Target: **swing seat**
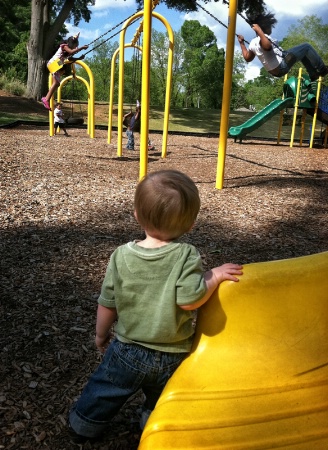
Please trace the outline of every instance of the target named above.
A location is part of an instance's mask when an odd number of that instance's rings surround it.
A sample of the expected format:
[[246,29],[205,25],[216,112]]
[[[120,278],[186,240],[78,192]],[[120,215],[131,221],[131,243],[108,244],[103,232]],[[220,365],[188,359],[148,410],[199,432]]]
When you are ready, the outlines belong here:
[[72,125],[80,125],[84,124],[84,119],[82,118],[71,117],[67,119],[67,124]]
[[285,260],[246,264],[238,283],[226,281],[221,284],[206,304],[199,309],[195,337],[191,354],[182,363],[168,382],[147,422],[140,441],[139,450],[262,450],[266,449],[303,450],[327,450],[328,443],[328,251],[318,254]]
[[52,73],[52,74],[62,69],[65,64],[72,64],[73,62],[67,59],[64,62],[64,63],[59,59],[56,60],[48,64],[47,67],[50,73]]

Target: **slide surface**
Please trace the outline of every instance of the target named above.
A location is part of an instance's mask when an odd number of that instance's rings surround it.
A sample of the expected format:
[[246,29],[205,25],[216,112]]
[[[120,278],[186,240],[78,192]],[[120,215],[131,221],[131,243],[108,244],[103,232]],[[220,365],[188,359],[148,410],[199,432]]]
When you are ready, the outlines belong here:
[[290,97],[283,99],[276,99],[259,112],[252,117],[243,124],[239,126],[229,128],[229,137],[241,138],[245,136],[249,133],[258,128],[273,116],[282,110],[282,109],[294,106],[295,99]]
[[166,386],[144,429],[138,450],[260,450],[277,448],[287,450],[328,450],[328,252],[318,254],[290,259],[244,265],[244,274],[238,283],[224,282],[214,293],[209,301],[199,310],[195,337],[192,352],[177,370]]

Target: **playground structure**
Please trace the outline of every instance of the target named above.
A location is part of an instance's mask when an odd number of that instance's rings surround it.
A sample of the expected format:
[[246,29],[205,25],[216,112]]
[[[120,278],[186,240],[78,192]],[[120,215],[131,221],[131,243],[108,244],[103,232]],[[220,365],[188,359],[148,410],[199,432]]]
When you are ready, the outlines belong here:
[[[120,54],[119,69],[118,129],[118,141],[117,152],[118,156],[122,156],[124,79],[124,49],[128,47],[134,47],[139,49],[143,56],[142,60],[141,105],[140,150],[140,164],[139,179],[143,178],[147,174],[148,154],[150,79],[150,60],[152,17],[161,20],[166,27],[169,35],[168,66],[163,133],[162,150],[162,158],[166,157],[171,89],[174,36],[171,28],[166,19],[153,11],[159,1],[144,0],[144,10],[134,14],[125,21],[120,32],[120,47],[115,59]],[[294,105],[295,109],[291,146],[293,145],[297,113],[297,109],[301,108],[313,115],[312,135],[310,141],[310,148],[313,144],[316,120],[321,118],[324,123],[328,123],[326,116],[328,111],[318,106],[320,98],[327,98],[327,92],[325,86],[322,91],[324,95],[320,97],[321,85],[321,79],[319,79],[317,93],[317,103],[306,106],[296,102],[304,88],[313,90],[306,77],[299,76],[296,92],[291,92],[294,86],[289,85],[289,96],[276,100],[261,112],[259,117],[251,119],[250,123],[244,124],[235,130],[230,129],[230,136],[242,138],[252,129],[257,127],[274,114],[281,111],[281,118],[280,129],[282,124],[283,108]],[[218,158],[216,181],[216,189],[223,189],[226,150],[228,135],[232,78],[237,7],[237,0],[232,0],[228,4],[229,10],[227,33],[226,62],[225,66],[221,118],[219,135]],[[130,45],[124,43],[126,28],[141,16],[144,17]],[[108,132],[108,142],[111,141],[112,116],[113,104],[113,86],[114,80],[111,79]],[[142,47],[135,45],[142,31],[143,35],[143,43]],[[327,142],[327,128],[324,141],[326,148]],[[300,80],[305,80],[300,91]],[[116,67],[114,58],[112,64],[112,69]],[[278,144],[280,141],[280,131],[279,129]],[[199,7],[208,11],[196,2]],[[112,79],[114,76],[114,70],[112,70]],[[94,103],[93,99],[89,100]]]
[[[111,131],[113,104],[113,98],[115,66],[115,60],[119,54],[119,83],[118,106],[118,139],[117,152],[118,156],[122,156],[123,138],[123,114],[124,92],[124,50],[128,47],[136,47],[143,55],[145,60],[146,67],[150,67],[150,52],[144,55],[144,48],[137,45],[141,33],[145,31],[144,18],[141,22],[130,44],[125,44],[125,33],[130,24],[135,22],[140,17],[144,17],[144,11],[140,11],[129,18],[122,27],[120,35],[120,45],[118,50],[114,54],[112,58],[112,63],[110,93],[109,118],[108,125],[108,142],[111,142]],[[171,94],[173,59],[174,36],[172,28],[166,19],[162,16],[153,10],[159,2],[156,0],[151,3],[151,18],[155,18],[161,21],[167,29],[169,39],[167,79],[163,129],[162,152],[162,158],[166,157],[167,151],[167,144],[169,117]],[[142,67],[143,72],[141,85],[143,92],[147,92],[141,98],[141,124],[140,167],[140,178],[147,174],[148,153],[149,113],[149,71],[148,69],[146,84],[144,81],[144,61]],[[143,134],[143,128],[142,124],[145,119],[144,109],[146,109],[147,113],[146,123],[147,133],[146,137],[147,145],[141,145],[145,138]],[[146,108],[144,108],[144,104],[143,98],[146,98]],[[149,40],[151,33],[149,28]],[[145,36],[144,38],[144,46],[145,44]]]
[[322,275],[328,271],[328,252],[290,259],[244,265],[243,273],[238,283],[224,281],[205,305],[199,309],[194,343],[191,353],[170,379],[147,423],[141,438],[139,450],[168,449],[195,449],[256,450],[274,448],[297,450],[328,449],[328,278]]
[[[88,95],[87,120],[87,132],[90,138],[94,138],[95,130],[95,94],[94,78],[92,72],[86,63],[80,60],[78,60],[71,64],[73,74],[63,79],[60,84],[57,91],[57,102],[61,102],[62,88],[70,81],[78,81],[84,84],[87,90]],[[54,137],[54,104],[55,106],[54,96],[52,96],[50,100],[49,123],[49,135]],[[75,64],[79,65],[84,68],[89,78],[89,82],[82,77],[76,75]],[[52,74],[50,72],[48,84],[50,89],[52,82]]]
[[312,149],[314,140],[316,124],[318,119],[326,124],[324,143],[324,147],[327,147],[328,121],[328,87],[322,85],[321,77],[318,82],[311,83],[308,75],[302,75],[302,68],[300,68],[298,78],[286,76],[283,88],[283,95],[282,99],[277,99],[273,101],[263,109],[248,120],[243,125],[229,128],[229,135],[237,140],[237,137],[241,141],[245,136],[259,127],[276,114],[280,113],[279,125],[277,143],[280,144],[281,129],[283,122],[283,117],[284,109],[292,107],[294,108],[293,120],[290,143],[290,147],[293,146],[297,121],[297,117],[298,109],[303,109],[301,124],[300,145],[301,147],[304,138],[305,122],[307,113],[313,116],[311,131],[309,142]]

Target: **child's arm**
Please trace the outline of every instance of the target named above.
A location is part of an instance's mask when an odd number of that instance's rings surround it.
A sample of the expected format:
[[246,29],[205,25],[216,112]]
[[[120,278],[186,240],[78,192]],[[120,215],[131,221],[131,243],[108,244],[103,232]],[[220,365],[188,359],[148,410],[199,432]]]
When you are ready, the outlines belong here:
[[229,280],[237,282],[240,280],[234,275],[242,275],[242,266],[236,264],[228,263],[221,266],[213,268],[205,273],[204,276],[205,282],[207,287],[207,291],[203,298],[202,298],[196,302],[189,305],[179,305],[181,309],[186,310],[193,310],[198,308],[204,304],[211,296],[214,291],[221,282],[225,280]]
[[88,45],[86,45],[72,49],[67,45],[66,44],[63,48],[65,52],[71,56],[72,56],[82,50],[84,50],[88,48]]
[[264,33],[260,26],[257,24],[253,24],[252,28],[257,34],[260,38],[260,42],[261,46],[264,50],[268,51],[272,49],[272,43],[267,37]]
[[117,312],[116,308],[108,308],[99,304],[98,305],[97,314],[96,333],[95,342],[97,347],[101,353],[104,353],[107,347],[110,337],[110,330],[117,317]]
[[244,38],[242,35],[238,35],[237,37],[242,51],[243,56],[246,62],[250,62],[253,61],[256,55],[250,50],[246,48]]
[[132,111],[130,111],[130,112],[125,114],[123,117],[123,119],[130,117],[133,115]]

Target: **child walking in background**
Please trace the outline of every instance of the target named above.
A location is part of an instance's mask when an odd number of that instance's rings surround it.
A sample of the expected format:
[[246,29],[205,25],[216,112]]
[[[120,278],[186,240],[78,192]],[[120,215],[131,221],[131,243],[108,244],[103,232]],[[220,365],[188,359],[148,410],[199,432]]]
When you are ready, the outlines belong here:
[[[50,64],[59,59],[63,64],[68,57],[72,56],[82,50],[88,48],[87,44],[81,47],[78,47],[79,43],[78,39],[79,37],[79,32],[77,35],[68,37],[68,40],[62,43],[55,54],[48,62],[47,66],[49,67]],[[41,98],[42,102],[47,110],[51,110],[49,103],[52,96],[59,86],[61,81],[61,76],[64,71],[63,67],[56,72],[52,74],[53,82],[46,96]]]
[[64,118],[64,112],[63,114],[61,103],[57,103],[55,107],[54,114],[54,133],[56,136],[56,131],[58,127],[62,130],[64,131],[65,136],[69,136],[66,129],[66,126]]
[[253,18],[248,17],[250,23],[253,23],[252,27],[257,35],[250,43],[247,50],[242,34],[237,36],[239,41],[243,56],[246,62],[251,62],[257,56],[266,70],[272,75],[276,77],[281,77],[288,73],[294,64],[299,61],[305,66],[311,81],[316,81],[320,76],[325,77],[328,73],[328,68],[321,58],[310,44],[304,43],[291,48],[285,51],[279,46],[277,41],[270,37],[273,28],[277,22],[273,13],[267,13],[261,14]]
[[[111,256],[98,301],[95,344],[104,356],[102,362],[91,376],[80,397],[69,413],[69,427],[72,440],[80,443],[99,436],[110,427],[110,422],[127,400],[141,388],[145,398],[141,420],[144,425],[168,380],[191,350],[194,332],[192,311],[202,306],[210,297],[219,284],[225,280],[239,281],[237,277],[242,275],[242,266],[230,263],[203,272],[201,257],[196,248],[191,244],[179,242],[179,238],[192,229],[200,208],[200,200],[197,187],[187,175],[174,170],[163,170],[149,174],[137,185],[134,201],[134,216],[146,234],[143,240],[130,242],[117,248]],[[115,337],[109,345],[111,328],[115,321]]]
[[[135,113],[132,112],[132,110],[128,113],[124,115],[123,119],[123,123],[127,128],[126,133],[128,140],[126,147],[126,149],[130,150],[134,150],[134,131],[140,131],[141,106],[139,101],[137,99],[137,104]],[[148,150],[154,150],[155,148],[149,138],[148,139]]]
[[134,132],[137,128],[138,121],[140,124],[140,104],[136,106],[136,110],[133,114],[132,110],[128,113],[124,115],[123,119],[123,123],[127,125],[126,134],[128,141],[126,147],[126,149],[130,150],[134,150]]

